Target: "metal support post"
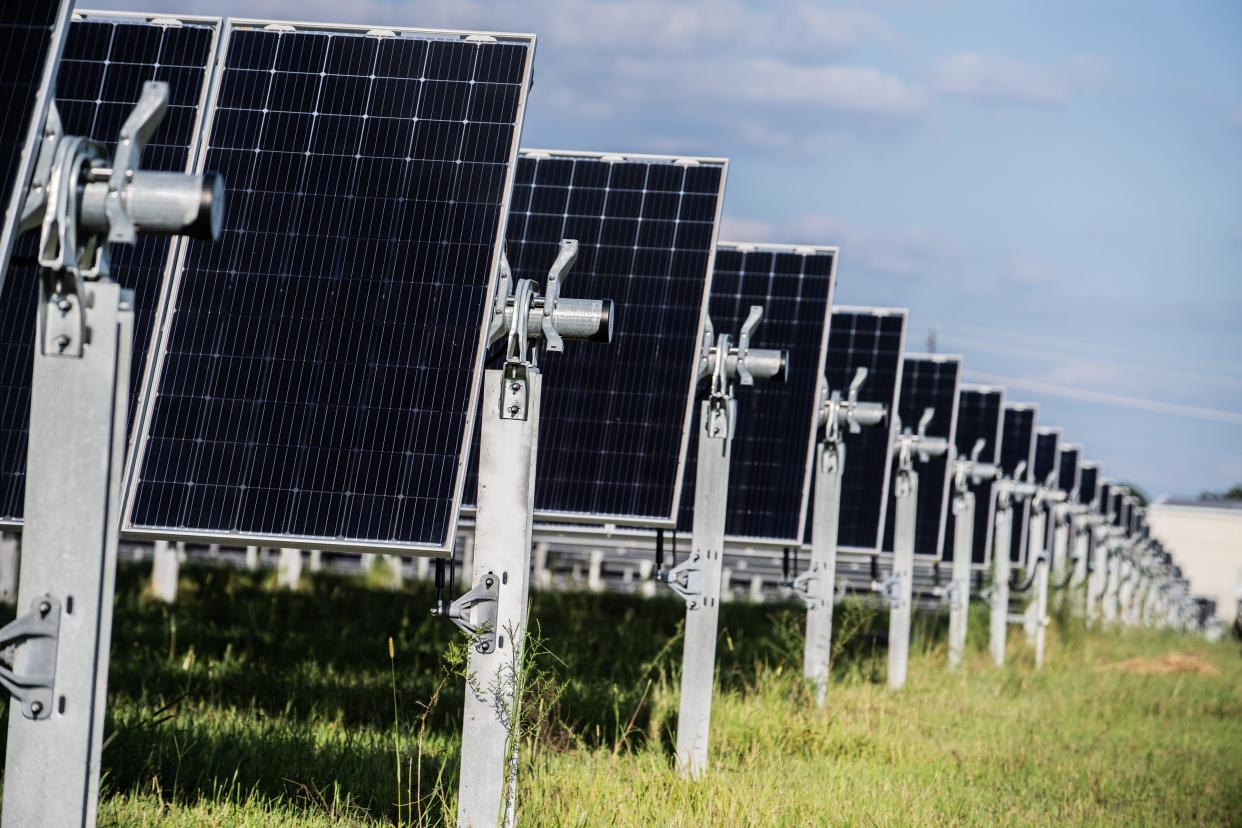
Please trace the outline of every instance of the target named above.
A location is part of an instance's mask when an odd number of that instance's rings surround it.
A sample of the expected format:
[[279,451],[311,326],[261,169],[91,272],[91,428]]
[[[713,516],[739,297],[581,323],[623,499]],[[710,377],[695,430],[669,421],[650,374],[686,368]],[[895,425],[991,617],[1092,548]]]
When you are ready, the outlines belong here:
[[1091,570],[1088,576],[1086,602],[1087,623],[1094,625],[1102,621],[1102,602],[1107,586],[1107,575],[1108,559],[1105,530],[1097,524],[1096,518],[1089,519],[1088,531],[1091,535]]
[[247,546],[245,549],[245,566],[248,571],[256,573],[259,569],[259,563],[260,559],[259,552],[259,547],[255,546]]
[[295,590],[300,587],[302,568],[303,563],[301,550],[293,548],[281,548],[278,564],[277,575],[277,584],[280,589]]
[[539,543],[534,546],[534,568],[533,575],[535,587],[542,590],[551,589],[552,585],[552,574],[548,566],[549,548],[548,543]]
[[973,537],[975,510],[975,495],[968,489],[964,488],[955,493],[953,504],[954,524],[954,551],[949,602],[950,607],[948,656],[949,668],[956,668],[960,666],[964,658],[967,637],[970,594],[970,579],[973,550]]
[[16,605],[20,567],[20,554],[17,536],[0,533],[0,603],[11,605]]
[[816,453],[814,501],[809,568],[799,578],[806,582],[805,601],[807,607],[806,636],[804,646],[804,677],[812,684],[817,706],[824,707],[830,674],[831,646],[841,486],[845,460],[845,445],[842,439],[820,441]]
[[166,603],[172,603],[176,602],[180,563],[178,559],[177,552],[166,540],[156,540],[154,544],[150,585],[152,594],[156,599]]
[[1036,668],[1042,665],[1045,643],[1048,609],[1049,564],[1046,543],[1047,511],[1037,496],[1032,499],[1032,504],[1028,530],[1029,544],[1029,559],[1035,568],[1032,594],[1027,608],[1025,622],[1025,631],[1027,643],[1034,648]]
[[600,592],[604,591],[604,584],[602,570],[604,555],[603,550],[599,549],[594,549],[590,552],[588,576],[588,590],[592,592]]
[[888,585],[889,595],[888,688],[898,690],[904,686],[907,674],[912,610],[912,587],[918,488],[918,474],[911,468],[899,468],[894,482],[895,508],[894,551],[892,575]]
[[763,579],[761,575],[752,575],[749,582],[748,591],[748,597],[751,604],[761,604],[765,602]]
[[721,559],[723,548],[731,445],[730,424],[721,420],[712,400],[705,400],[701,405],[691,552],[684,562],[670,572],[670,578],[681,569],[687,574],[687,586],[697,580],[698,597],[687,602],[675,761],[680,772],[695,779],[707,770],[709,737],[722,570]]
[[387,568],[388,581],[388,585],[391,589],[398,590],[402,588],[404,583],[403,561],[401,556],[385,554],[384,557],[384,562]]
[[[321,572],[323,567],[322,560],[322,551],[317,549],[313,549],[308,551],[308,567],[310,572],[315,573]],[[426,558],[421,558],[422,561],[426,561]]]
[[120,483],[125,443],[132,333],[132,297],[115,283],[91,283],[72,310],[82,314],[83,340],[66,347],[77,355],[68,357],[50,347],[52,326],[59,322],[55,297],[44,283],[34,356],[22,564],[17,608],[44,620],[59,615],[59,629],[50,636],[50,658],[37,658],[36,636],[14,627],[31,615],[21,616],[1,634],[3,647],[15,647],[9,667],[17,685],[44,691],[34,700],[20,706],[24,693],[17,693],[10,707],[2,823],[5,828],[36,826],[94,826],[96,817],[118,537]]
[[1106,623],[1111,625],[1117,621],[1119,609],[1119,599],[1118,592],[1120,587],[1121,573],[1121,562],[1120,545],[1111,536],[1108,541],[1109,553],[1107,565],[1107,577],[1103,599],[1103,618]]
[[994,523],[993,582],[991,589],[989,639],[989,648],[994,664],[998,667],[1004,666],[1008,623],[1009,587],[1011,565],[1010,554],[1013,512],[1011,500],[1006,492],[1000,491],[998,495],[997,508]]
[[[533,501],[542,376],[531,368],[516,382],[522,385],[524,417],[506,416],[513,381],[500,369],[486,370],[483,392],[477,511],[471,580],[475,588],[466,597],[482,589],[470,607],[454,601],[454,609],[476,610],[472,620],[475,639],[467,663],[468,677],[463,723],[458,816],[458,825],[467,828],[516,825],[516,791],[523,669],[522,656],[527,620]],[[479,609],[486,609],[487,621],[480,621]]]

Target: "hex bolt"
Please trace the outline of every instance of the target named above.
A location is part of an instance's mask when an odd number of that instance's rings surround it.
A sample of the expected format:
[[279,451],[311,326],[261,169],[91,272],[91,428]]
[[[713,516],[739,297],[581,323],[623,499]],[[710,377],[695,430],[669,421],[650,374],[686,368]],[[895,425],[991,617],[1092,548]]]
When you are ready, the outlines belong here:
[[31,710],[33,715],[38,716],[43,710],[43,704],[39,701],[33,701],[31,704]]
[[61,352],[65,351],[70,343],[70,337],[64,333],[56,337],[54,341],[55,344]]
[[513,381],[510,386],[512,391],[517,392],[521,390],[521,385],[518,381]]
[[509,413],[512,415],[517,415],[520,411],[520,407],[517,405],[513,405],[509,407]]
[[38,610],[41,615],[47,615],[49,612],[50,614],[51,606],[50,602],[46,600],[42,600],[38,605]]

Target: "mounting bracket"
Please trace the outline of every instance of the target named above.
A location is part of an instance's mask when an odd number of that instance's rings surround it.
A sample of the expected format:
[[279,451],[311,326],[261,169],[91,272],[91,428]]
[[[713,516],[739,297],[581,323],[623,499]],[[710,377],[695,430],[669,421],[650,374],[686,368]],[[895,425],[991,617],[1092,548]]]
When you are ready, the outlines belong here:
[[685,601],[688,610],[697,610],[712,603],[711,599],[706,598],[702,557],[699,552],[692,552],[687,558],[660,575],[662,580]]
[[451,603],[446,614],[449,619],[464,632],[472,638],[476,652],[483,654],[491,653],[495,648],[497,633],[495,627],[498,615],[498,601],[500,578],[490,570],[481,577],[479,583],[466,593]]
[[[51,714],[56,668],[61,610],[60,603],[54,596],[44,594],[36,599],[31,610],[15,619],[0,630],[0,684],[19,702],[25,718],[35,720],[47,719]],[[25,658],[20,673],[15,670],[19,647]]]

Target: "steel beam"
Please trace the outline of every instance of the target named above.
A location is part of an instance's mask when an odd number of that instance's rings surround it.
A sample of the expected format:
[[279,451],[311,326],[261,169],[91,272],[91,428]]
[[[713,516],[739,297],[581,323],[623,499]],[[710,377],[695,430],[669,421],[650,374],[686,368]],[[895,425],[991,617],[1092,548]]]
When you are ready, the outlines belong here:
[[955,493],[953,502],[954,526],[954,557],[951,576],[948,660],[950,668],[958,668],[963,661],[966,645],[970,596],[970,579],[973,549],[973,535],[975,511],[975,495],[968,488]]
[[813,687],[817,705],[824,706],[830,674],[831,644],[841,488],[841,482],[845,461],[845,447],[843,439],[830,442],[822,441],[817,445],[810,561],[807,577],[807,615],[804,651],[804,675]]

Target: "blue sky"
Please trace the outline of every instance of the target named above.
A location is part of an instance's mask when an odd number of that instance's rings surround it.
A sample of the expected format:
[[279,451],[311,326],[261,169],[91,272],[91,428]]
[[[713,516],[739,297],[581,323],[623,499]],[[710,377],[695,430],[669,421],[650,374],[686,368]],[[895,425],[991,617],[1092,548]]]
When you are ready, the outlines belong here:
[[968,378],[1009,383],[1009,398],[1039,402],[1043,424],[1059,425],[1113,476],[1140,484],[1150,493],[1194,493],[1242,482],[1242,4],[1231,0],[1173,3],[1103,1],[1018,3],[893,0],[866,4],[706,2],[528,2],[327,0],[122,0],[121,7],[168,12],[535,32],[540,42],[524,144],[551,148],[721,155],[731,158],[723,236],[738,241],[785,241],[841,245],[838,302],[908,306],[913,344],[935,329],[940,351],[965,354]]

